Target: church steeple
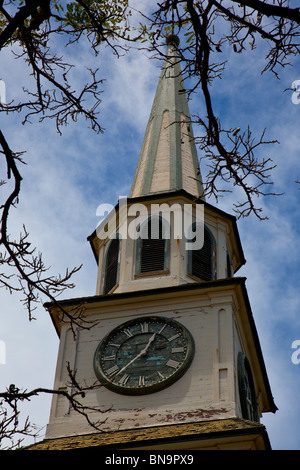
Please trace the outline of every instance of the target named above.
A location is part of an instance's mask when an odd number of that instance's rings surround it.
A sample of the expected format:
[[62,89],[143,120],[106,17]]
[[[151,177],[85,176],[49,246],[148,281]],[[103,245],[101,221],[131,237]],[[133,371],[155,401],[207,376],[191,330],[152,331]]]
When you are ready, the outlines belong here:
[[192,128],[190,114],[184,87],[182,73],[177,52],[179,41],[177,36],[171,35],[167,41],[167,55],[161,73],[144,138],[134,179],[131,190],[130,197],[139,197],[157,193],[177,191],[183,189],[194,196],[202,198],[203,190],[196,148]]
[[[167,449],[174,450],[269,449],[270,445],[265,428],[259,421],[262,412],[276,412],[248,297],[244,278],[234,276],[245,261],[235,218],[204,201],[196,151],[176,48],[178,41],[174,35],[168,42],[168,53],[159,81],[130,197],[120,200],[89,238],[98,266],[97,290],[95,296],[60,301],[60,305],[70,314],[64,316],[56,303],[46,305],[60,338],[60,344],[54,388],[62,393],[54,394],[46,437],[35,449]],[[70,371],[76,371],[76,381],[86,394],[77,398],[88,414],[88,419],[71,406],[64,393],[70,390]],[[199,226],[201,243],[191,247],[188,241],[197,239]],[[158,228],[158,236],[151,234],[150,223]],[[77,323],[68,323],[72,316]],[[205,215],[199,221],[198,213]],[[180,234],[178,227],[185,228]]]

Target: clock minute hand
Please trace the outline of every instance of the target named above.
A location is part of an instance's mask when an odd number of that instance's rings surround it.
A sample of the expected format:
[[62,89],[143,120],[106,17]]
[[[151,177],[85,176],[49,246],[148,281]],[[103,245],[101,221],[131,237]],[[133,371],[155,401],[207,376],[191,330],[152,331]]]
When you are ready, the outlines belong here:
[[141,352],[137,355],[137,356],[127,363],[124,367],[117,372],[116,375],[118,375],[122,372],[134,362],[142,355]]

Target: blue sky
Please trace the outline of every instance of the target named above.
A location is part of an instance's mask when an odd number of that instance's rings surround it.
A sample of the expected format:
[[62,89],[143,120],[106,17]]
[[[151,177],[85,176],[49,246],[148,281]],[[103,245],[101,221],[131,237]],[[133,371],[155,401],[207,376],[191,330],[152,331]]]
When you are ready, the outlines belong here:
[[[83,65],[98,64],[100,78],[105,78],[99,119],[106,132],[95,135],[82,120],[65,128],[62,137],[58,135],[53,121],[21,125],[21,115],[11,117],[1,116],[1,124],[10,145],[15,151],[26,150],[21,197],[18,209],[11,212],[11,233],[18,235],[24,222],[31,236],[32,244],[43,253],[45,263],[51,266],[51,273],[64,272],[65,268],[84,264],[75,279],[76,288],[65,294],[64,298],[95,295],[97,269],[93,254],[86,239],[97,225],[96,209],[102,203],[115,204],[120,196],[128,195],[134,174],[161,67],[160,63],[135,50],[117,60],[107,48],[96,59],[84,44],[66,52],[78,66],[73,72],[74,85],[82,81],[85,73]],[[300,80],[300,58],[296,59],[295,66],[280,70],[280,81],[270,74],[260,75],[264,64],[264,53],[259,47],[255,52],[242,55],[227,51],[228,66],[222,80],[215,81],[212,93],[216,112],[228,127],[246,129],[248,125],[258,134],[267,128],[266,138],[279,140],[280,144],[266,147],[266,153],[278,165],[272,173],[273,192],[285,192],[283,196],[262,198],[258,201],[269,220],[261,222],[253,216],[237,221],[247,264],[237,274],[247,277],[247,288],[275,403],[279,409],[275,415],[264,415],[262,421],[266,426],[273,449],[300,449],[300,439],[298,429],[300,414],[299,394],[300,384],[300,366],[292,363],[292,342],[300,339],[299,262],[300,230],[300,186],[293,182],[300,179],[299,160],[300,139],[299,135],[300,105],[292,104],[290,87],[294,80]],[[47,313],[41,305],[36,312],[36,321],[29,322],[25,311],[18,297],[1,290],[0,339],[6,345],[6,364],[0,364],[0,390],[11,384],[29,389],[41,386],[52,389],[53,385],[58,345],[58,339]],[[28,80],[22,63],[3,51],[1,55],[1,79],[5,81],[7,101],[20,99],[23,87]],[[49,417],[50,397],[44,396],[24,405],[23,416],[30,414],[31,420],[39,426],[46,426]],[[239,195],[235,189],[216,202],[212,199],[207,201],[230,213]],[[195,95],[190,103],[191,115],[205,113],[200,96]],[[206,171],[204,159],[201,169],[204,176]]]

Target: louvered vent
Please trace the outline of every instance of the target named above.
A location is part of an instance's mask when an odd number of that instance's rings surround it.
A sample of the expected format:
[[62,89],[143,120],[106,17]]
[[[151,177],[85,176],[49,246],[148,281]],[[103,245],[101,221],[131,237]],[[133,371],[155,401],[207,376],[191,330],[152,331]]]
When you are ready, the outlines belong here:
[[192,275],[193,275],[203,280],[208,281],[214,279],[214,257],[215,245],[213,240],[209,232],[205,226],[204,231],[204,243],[203,247],[199,250],[192,250]]
[[107,254],[106,260],[105,283],[104,294],[106,294],[116,285],[117,281],[118,266],[119,244],[119,239],[113,239],[110,244]]
[[141,263],[140,272],[143,273],[164,270],[165,260],[165,241],[162,235],[162,224],[161,219],[149,219],[147,226],[147,232],[143,232],[144,239],[142,239],[141,258]]
[[232,271],[231,267],[230,258],[229,254],[227,252],[227,259],[226,257],[227,265],[227,277],[232,277]]

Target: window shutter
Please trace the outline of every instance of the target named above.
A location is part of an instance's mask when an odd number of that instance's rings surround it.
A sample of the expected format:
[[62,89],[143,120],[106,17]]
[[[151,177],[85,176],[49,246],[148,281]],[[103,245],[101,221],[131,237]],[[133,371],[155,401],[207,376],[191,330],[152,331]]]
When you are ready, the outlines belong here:
[[104,294],[106,294],[115,286],[117,282],[118,266],[119,244],[119,239],[113,239],[110,243],[107,253],[106,262],[105,279],[105,283]]
[[[165,266],[165,240],[162,233],[162,223],[161,219],[149,219],[147,226],[148,231],[144,233],[145,238],[141,240],[142,245],[141,250],[141,258],[140,273],[144,273],[156,271],[164,270]],[[154,235],[155,238],[150,238]]]
[[209,232],[205,226],[204,231],[204,242],[203,247],[199,250],[192,250],[192,270],[191,274],[203,280],[208,281],[214,279],[214,242]]

